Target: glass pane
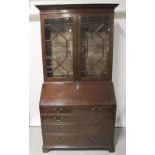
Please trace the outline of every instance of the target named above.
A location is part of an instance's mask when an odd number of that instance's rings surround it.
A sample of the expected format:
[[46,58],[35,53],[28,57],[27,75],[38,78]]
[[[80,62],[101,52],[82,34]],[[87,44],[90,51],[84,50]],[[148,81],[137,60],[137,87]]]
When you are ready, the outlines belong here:
[[46,52],[46,56],[47,76],[50,77],[72,77],[73,75],[73,18],[58,18],[54,19],[46,19],[44,20],[45,30],[45,40]]
[[80,49],[81,61],[81,77],[89,77],[102,78],[106,76],[108,76],[109,72],[108,68],[109,62],[109,47],[110,27],[110,18],[108,17],[81,17],[81,45]]

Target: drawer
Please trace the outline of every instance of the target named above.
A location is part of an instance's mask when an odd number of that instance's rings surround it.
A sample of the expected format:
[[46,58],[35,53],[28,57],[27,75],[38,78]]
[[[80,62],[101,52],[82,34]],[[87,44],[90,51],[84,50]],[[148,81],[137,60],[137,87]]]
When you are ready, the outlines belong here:
[[89,134],[96,133],[94,134],[102,133],[113,132],[113,126],[108,125],[96,124],[83,124],[67,125],[59,124],[61,125],[43,125],[42,129],[43,131],[43,133],[84,133]]
[[104,135],[65,135],[49,134],[43,134],[44,146],[49,146],[57,148],[64,148],[68,146],[71,147],[85,148],[94,147],[103,148],[104,145],[112,145],[113,137],[110,133],[111,132],[109,132]]
[[88,115],[84,114],[86,115],[45,115],[41,116],[43,126],[44,124],[48,125],[52,125],[54,123],[77,123],[75,124],[83,123],[87,124],[88,123],[98,123],[103,124],[101,123],[106,124],[113,124],[114,122],[114,115],[110,115],[100,114],[92,115],[86,114]]
[[41,114],[48,113],[83,113],[87,112],[94,113],[114,113],[115,111],[115,107],[113,106],[77,106],[75,107],[71,106],[73,107],[67,106],[55,106],[53,107],[40,107],[40,110]]

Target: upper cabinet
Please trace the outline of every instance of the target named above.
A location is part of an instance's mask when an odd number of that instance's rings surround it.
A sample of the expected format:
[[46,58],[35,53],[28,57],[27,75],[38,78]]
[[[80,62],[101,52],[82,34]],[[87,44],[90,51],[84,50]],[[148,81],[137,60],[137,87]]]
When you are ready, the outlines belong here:
[[110,81],[112,76],[113,35],[114,8],[118,5],[116,4],[95,4],[93,5],[66,5],[44,6],[37,6],[40,10],[40,11],[42,42],[43,69],[44,73],[44,81],[69,81],[76,80],[74,81],[87,80],[106,80]]

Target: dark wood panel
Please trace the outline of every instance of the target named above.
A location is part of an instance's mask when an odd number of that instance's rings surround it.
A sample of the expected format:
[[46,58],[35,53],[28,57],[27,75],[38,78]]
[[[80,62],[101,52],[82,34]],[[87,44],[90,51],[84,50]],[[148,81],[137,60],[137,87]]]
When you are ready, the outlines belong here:
[[52,125],[53,121],[55,123],[61,123],[63,122],[66,123],[64,122],[69,123],[75,122],[78,123],[98,123],[103,124],[101,123],[106,124],[114,124],[114,114],[108,115],[101,114],[99,115],[88,115],[84,114],[86,115],[64,115],[66,116],[62,115],[58,116],[54,115],[50,116],[42,115],[42,124],[47,124]]
[[65,6],[65,4],[63,5],[36,5],[36,7],[40,10],[40,14],[44,14],[59,13],[68,13],[75,12],[73,13],[84,12],[113,12],[113,10],[119,5],[117,4],[69,4],[71,5],[67,4]]
[[42,115],[45,113],[47,114],[50,113],[64,114],[69,113],[79,113],[77,114],[88,113],[94,114],[98,113],[96,114],[108,113],[106,114],[111,113],[115,113],[115,107],[109,106],[97,106],[93,105],[95,106],[79,106],[75,107],[69,106],[59,106],[45,107],[47,106],[43,107],[44,106],[40,107],[40,111]]
[[68,124],[70,125],[63,124],[59,124],[61,125],[43,125],[43,133],[60,133],[67,134],[65,133],[69,134],[71,133],[78,134],[76,133],[87,134],[100,134],[98,133],[102,134],[106,132],[106,133],[109,132],[113,132],[113,125],[109,126],[111,125],[95,124],[73,124],[75,125]]
[[71,4],[55,5],[36,5],[36,7],[40,10],[53,10],[51,9],[56,10],[57,10],[61,9],[59,10],[66,9],[80,9],[78,10],[85,9],[89,9],[87,8],[91,9],[95,9],[95,10],[103,8],[101,9],[110,9],[108,10],[112,9],[116,9],[114,8],[118,6],[118,4],[105,4],[101,3],[103,4]]
[[112,136],[110,132],[109,132],[104,135],[73,135],[68,135],[48,134],[44,134],[44,145],[46,146],[50,146],[56,148],[75,147],[79,147],[81,148],[86,147],[84,148],[91,147],[98,147],[103,148],[103,145],[111,145],[112,141]]
[[65,106],[73,106],[82,105],[80,106],[89,105],[110,105],[108,106],[116,105],[116,100],[115,98],[113,84],[110,82],[97,82],[93,81],[95,82],[85,82],[87,83],[82,82],[78,85],[77,86],[75,82],[66,83],[64,82],[58,82],[44,83],[41,97],[40,106]]

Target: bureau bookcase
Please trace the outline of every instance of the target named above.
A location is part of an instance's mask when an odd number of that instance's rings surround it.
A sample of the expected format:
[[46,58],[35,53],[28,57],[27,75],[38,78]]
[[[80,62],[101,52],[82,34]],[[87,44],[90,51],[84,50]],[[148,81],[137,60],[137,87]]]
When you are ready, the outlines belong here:
[[47,152],[56,149],[106,149],[113,153],[114,149],[114,131],[116,111],[116,102],[114,89],[112,81],[112,69],[113,47],[114,8],[119,4],[77,4],[75,5],[38,5],[36,6],[40,11],[41,32],[42,44],[42,56],[43,64],[44,82],[42,88],[40,100],[40,112],[42,129],[43,145],[43,152]]

